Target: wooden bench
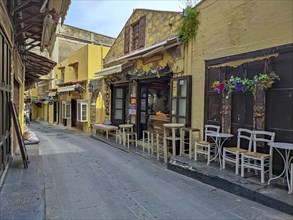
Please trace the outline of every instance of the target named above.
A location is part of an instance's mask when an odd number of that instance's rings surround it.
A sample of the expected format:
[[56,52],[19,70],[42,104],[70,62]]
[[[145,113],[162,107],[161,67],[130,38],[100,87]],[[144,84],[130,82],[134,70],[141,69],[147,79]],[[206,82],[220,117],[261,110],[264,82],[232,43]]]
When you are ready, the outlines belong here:
[[106,138],[108,139],[109,132],[118,130],[118,127],[116,126],[111,125],[99,124],[94,124],[93,127],[93,132],[95,135],[98,130],[104,132],[106,132]]

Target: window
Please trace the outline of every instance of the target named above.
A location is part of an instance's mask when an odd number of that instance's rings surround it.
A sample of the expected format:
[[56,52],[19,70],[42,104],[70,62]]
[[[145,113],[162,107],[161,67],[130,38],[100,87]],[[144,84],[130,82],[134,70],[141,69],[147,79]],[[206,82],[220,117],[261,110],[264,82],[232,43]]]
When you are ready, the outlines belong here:
[[87,122],[88,120],[88,101],[86,100],[77,100],[77,121],[82,122]]
[[186,126],[190,126],[191,122],[190,120],[191,118],[191,76],[182,76],[184,77],[173,78],[172,80],[171,95],[172,93],[171,102],[171,121],[175,123],[182,123],[186,125]]
[[132,50],[138,49],[139,47],[139,22],[138,22],[132,25],[132,39],[131,37],[132,41]]
[[78,65],[77,65],[75,66],[74,67],[75,79],[78,80]]
[[70,119],[71,117],[71,105],[70,101],[63,101],[62,104],[62,118],[66,119]]
[[145,40],[146,20],[146,16],[143,16],[137,21],[132,24],[125,27],[124,40],[124,53],[127,53],[134,50],[141,48],[145,46]]

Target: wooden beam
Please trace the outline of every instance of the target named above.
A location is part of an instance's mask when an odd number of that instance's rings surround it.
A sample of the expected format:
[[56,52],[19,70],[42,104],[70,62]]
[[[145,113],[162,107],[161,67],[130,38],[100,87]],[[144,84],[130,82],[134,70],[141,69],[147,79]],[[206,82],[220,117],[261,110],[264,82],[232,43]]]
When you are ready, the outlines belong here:
[[28,46],[29,46],[37,42],[39,40],[34,40],[32,41],[25,45]]
[[15,7],[10,11],[10,15],[13,16],[15,12],[19,11],[19,10],[24,8],[24,6],[25,6],[33,0],[27,0],[25,1],[21,4]]
[[45,14],[37,14],[37,15],[30,17],[30,14],[28,18],[24,20],[20,20],[16,22],[15,21],[15,26],[22,24],[20,23],[25,23],[31,20],[41,16]]
[[41,44],[40,42],[39,44],[33,45],[26,49],[25,51],[28,51],[37,46],[40,46]]
[[32,23],[26,26],[18,32],[17,31],[16,35],[19,35],[23,33],[24,32],[25,32],[31,28],[37,26],[41,26],[41,24],[37,23]]

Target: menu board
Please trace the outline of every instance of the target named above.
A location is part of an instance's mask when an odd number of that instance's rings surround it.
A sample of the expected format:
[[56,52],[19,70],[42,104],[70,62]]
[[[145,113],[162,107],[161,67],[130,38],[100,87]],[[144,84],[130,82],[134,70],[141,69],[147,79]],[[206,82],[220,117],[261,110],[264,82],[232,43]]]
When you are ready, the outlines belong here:
[[136,98],[131,98],[129,105],[128,111],[129,115],[136,115],[137,106],[136,102]]

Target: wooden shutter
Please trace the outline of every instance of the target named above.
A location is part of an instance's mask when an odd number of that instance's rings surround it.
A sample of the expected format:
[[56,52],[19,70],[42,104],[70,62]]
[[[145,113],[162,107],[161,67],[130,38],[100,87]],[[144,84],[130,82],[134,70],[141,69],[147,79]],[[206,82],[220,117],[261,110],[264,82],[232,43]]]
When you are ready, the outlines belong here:
[[139,48],[144,47],[145,45],[145,39],[146,23],[146,16],[144,16],[140,18],[139,21],[139,40],[138,44]]
[[126,26],[125,28],[124,43],[124,53],[128,53],[129,52],[130,42],[130,26]]

